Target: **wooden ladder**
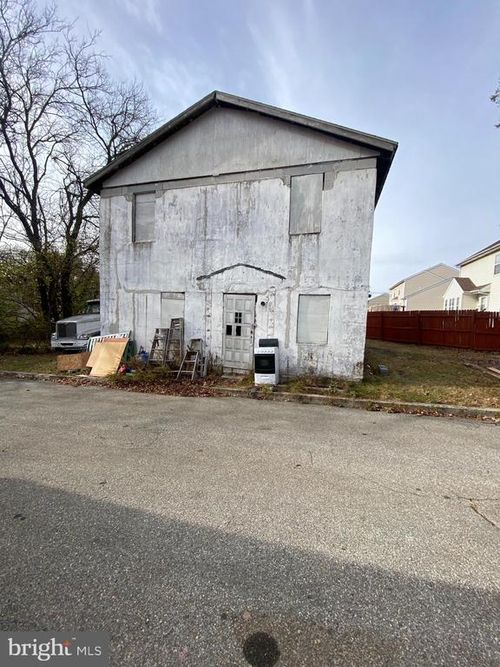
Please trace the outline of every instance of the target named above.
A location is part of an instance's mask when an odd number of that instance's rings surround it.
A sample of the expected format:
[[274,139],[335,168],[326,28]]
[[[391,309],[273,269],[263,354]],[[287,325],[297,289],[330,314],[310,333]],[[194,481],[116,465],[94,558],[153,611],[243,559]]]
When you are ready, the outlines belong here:
[[182,362],[184,343],[184,318],[172,318],[171,321],[166,343],[165,359],[165,363],[169,368],[177,370]]
[[166,356],[168,335],[169,335],[169,329],[163,328],[156,328],[155,331],[147,364],[157,364],[164,365]]
[[199,360],[199,352],[195,350],[191,350],[188,348],[184,356],[180,367],[177,374],[177,379],[179,379],[182,374],[187,374],[191,376],[191,379],[194,379],[196,374],[198,370]]
[[206,357],[204,354],[204,344],[202,339],[198,338],[193,338],[188,345],[176,378],[179,378],[183,374],[191,375],[191,379],[194,379],[197,374],[203,378],[206,374]]

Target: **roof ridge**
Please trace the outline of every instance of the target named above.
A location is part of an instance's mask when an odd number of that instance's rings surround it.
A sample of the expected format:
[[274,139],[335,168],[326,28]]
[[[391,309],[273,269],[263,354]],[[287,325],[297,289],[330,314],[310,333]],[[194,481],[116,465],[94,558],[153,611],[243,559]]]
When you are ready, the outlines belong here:
[[[438,263],[420,271],[414,273],[400,280],[392,286],[388,288],[390,291],[402,283],[407,281],[423,273],[425,273],[440,266],[443,266],[450,269],[457,271],[454,267],[447,264],[443,262]],[[455,276],[451,276],[441,279],[449,279]]]
[[380,194],[398,145],[395,141],[329,122],[220,91],[215,90],[210,93],[159,127],[142,140],[88,177],[84,182],[85,187],[95,193],[99,192],[104,181],[118,170],[127,166],[146,153],[152,148],[215,106],[225,106],[266,115],[284,122],[294,124],[335,137],[340,140],[369,147],[378,152],[377,180],[376,199]]

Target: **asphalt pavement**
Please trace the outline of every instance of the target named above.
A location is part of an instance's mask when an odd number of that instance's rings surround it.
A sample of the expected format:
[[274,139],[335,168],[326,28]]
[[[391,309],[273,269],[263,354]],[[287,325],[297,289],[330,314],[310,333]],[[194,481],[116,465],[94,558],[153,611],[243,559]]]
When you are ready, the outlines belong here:
[[0,386],[0,630],[107,631],[111,637],[113,667],[181,665],[209,666],[500,665],[500,489],[500,426],[471,420],[434,418],[232,398],[183,398],[140,394],[97,387],[74,387],[41,382],[1,381]]

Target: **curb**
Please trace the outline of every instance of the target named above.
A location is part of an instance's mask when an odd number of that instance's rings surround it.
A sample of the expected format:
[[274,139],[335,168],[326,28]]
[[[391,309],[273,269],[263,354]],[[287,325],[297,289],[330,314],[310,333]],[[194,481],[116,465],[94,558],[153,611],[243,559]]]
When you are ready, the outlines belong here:
[[275,391],[264,394],[253,389],[224,387],[213,387],[213,391],[229,396],[237,396],[257,399],[320,405],[327,405],[335,407],[359,409],[370,411],[383,411],[397,413],[420,414],[427,414],[433,416],[440,416],[476,418],[484,418],[500,421],[500,409],[463,406],[457,405],[378,400],[336,396],[328,396],[317,394],[307,394]]
[[43,373],[38,373],[19,371],[14,371],[0,370],[0,378],[11,379],[21,379],[37,381],[51,381],[63,379],[66,380],[70,379],[83,380],[98,384],[106,384],[106,378],[87,376],[89,375],[70,375]]
[[[378,400],[348,397],[274,391],[263,393],[253,387],[249,388],[221,387],[211,386],[214,393],[223,396],[287,402],[294,402],[303,404],[324,405],[343,408],[360,409],[368,411],[383,411],[393,413],[417,414],[421,415],[488,419],[500,423],[500,409],[463,406],[457,405]],[[62,379],[66,380],[71,379],[85,381],[81,384],[95,384],[108,385],[107,378],[92,377],[85,375],[67,375],[0,370],[0,378],[10,379],[21,379],[37,381],[52,381]]]

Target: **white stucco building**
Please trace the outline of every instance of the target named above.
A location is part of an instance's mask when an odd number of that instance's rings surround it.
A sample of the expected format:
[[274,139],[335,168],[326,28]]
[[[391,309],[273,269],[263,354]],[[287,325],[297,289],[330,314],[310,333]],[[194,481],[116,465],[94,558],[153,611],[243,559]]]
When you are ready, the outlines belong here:
[[445,310],[474,310],[500,312],[500,241],[497,241],[459,262],[460,275],[451,282],[443,297],[443,306]]
[[397,147],[395,142],[216,91],[152,133],[145,140],[88,179],[86,186],[101,196],[100,221],[100,263],[102,331],[108,334],[130,328],[138,346],[149,347],[155,328],[168,326],[171,316],[185,317],[186,338],[202,337],[213,358],[228,371],[243,372],[251,368],[254,340],[271,337],[279,339],[281,372],[285,375],[306,372],[357,378],[362,377],[373,218],[373,212]]

